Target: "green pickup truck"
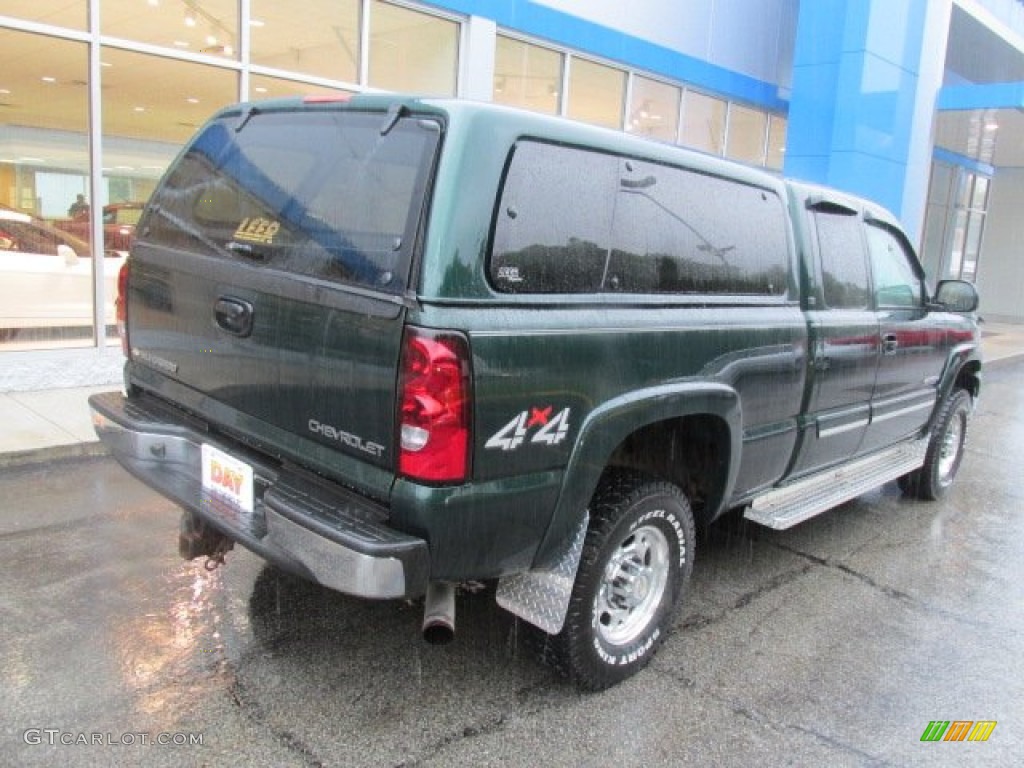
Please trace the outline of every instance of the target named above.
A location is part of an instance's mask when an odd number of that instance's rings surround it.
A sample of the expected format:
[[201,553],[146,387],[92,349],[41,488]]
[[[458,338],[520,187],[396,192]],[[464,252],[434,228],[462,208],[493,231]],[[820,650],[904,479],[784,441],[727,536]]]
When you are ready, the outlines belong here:
[[147,205],[119,282],[118,319],[126,356],[124,390],[91,398],[95,430],[123,467],[183,507],[180,546],[183,556],[220,559],[235,541],[282,568],[346,593],[374,599],[425,598],[424,635],[449,640],[455,627],[454,584],[495,579],[498,604],[550,636],[547,655],[583,689],[600,690],[636,672],[651,658],[682,603],[695,558],[695,530],[734,508],[767,527],[786,528],[890,480],[921,499],[941,497],[956,476],[981,378],[976,293],[966,282],[942,282],[933,293],[898,221],[873,203],[626,134],[485,104],[364,95],[242,104],[218,112],[174,161]]

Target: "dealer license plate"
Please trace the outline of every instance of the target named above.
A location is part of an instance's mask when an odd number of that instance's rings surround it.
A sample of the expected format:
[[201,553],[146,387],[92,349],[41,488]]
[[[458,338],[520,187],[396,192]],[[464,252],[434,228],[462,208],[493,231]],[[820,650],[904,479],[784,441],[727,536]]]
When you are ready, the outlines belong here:
[[254,508],[253,495],[253,468],[244,462],[208,444],[202,444],[201,449],[202,475],[202,487],[231,502],[245,512],[251,514]]

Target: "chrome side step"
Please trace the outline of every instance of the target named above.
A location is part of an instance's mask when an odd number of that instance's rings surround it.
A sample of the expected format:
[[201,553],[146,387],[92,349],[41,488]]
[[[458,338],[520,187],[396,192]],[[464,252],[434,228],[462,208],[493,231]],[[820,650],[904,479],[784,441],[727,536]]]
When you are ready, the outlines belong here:
[[745,518],[774,529],[786,529],[916,469],[923,465],[928,442],[926,438],[899,445],[894,448],[813,475],[756,497],[746,511]]

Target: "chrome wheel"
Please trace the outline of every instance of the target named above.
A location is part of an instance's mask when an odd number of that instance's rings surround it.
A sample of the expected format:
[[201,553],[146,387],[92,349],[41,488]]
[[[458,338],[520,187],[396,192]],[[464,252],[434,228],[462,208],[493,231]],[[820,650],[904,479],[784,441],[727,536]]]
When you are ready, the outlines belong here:
[[645,632],[657,614],[665,593],[670,569],[670,549],[668,540],[660,529],[650,526],[642,526],[629,534],[612,554],[603,572],[603,577],[595,599],[595,628],[600,638],[610,645],[620,646],[630,644]]
[[958,463],[964,440],[964,420],[959,413],[954,413],[942,440],[938,464],[938,480],[940,484],[946,485],[952,482]]
[[560,632],[551,639],[549,659],[573,678],[581,690],[602,691],[643,669],[661,645],[683,599],[692,569],[695,535],[693,516],[688,500],[678,486],[628,469],[611,468],[605,471],[591,500],[586,536],[564,624]]
[[909,496],[927,500],[936,500],[944,496],[952,486],[965,455],[965,447],[968,435],[969,420],[972,409],[972,399],[970,393],[963,389],[956,389],[945,401],[934,420],[934,430],[929,441],[922,466],[899,479],[900,489]]

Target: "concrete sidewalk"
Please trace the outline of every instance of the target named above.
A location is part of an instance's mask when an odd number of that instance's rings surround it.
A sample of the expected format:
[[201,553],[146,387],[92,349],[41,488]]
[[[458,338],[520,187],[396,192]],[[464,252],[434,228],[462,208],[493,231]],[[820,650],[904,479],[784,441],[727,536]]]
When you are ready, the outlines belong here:
[[118,384],[78,387],[21,392],[0,393],[0,422],[3,426],[0,435],[0,467],[14,466],[70,457],[98,455],[104,452],[93,429],[87,399],[92,393],[117,390]]
[[[18,466],[71,457],[100,455],[105,453],[93,430],[87,399],[93,393],[119,389],[118,383],[91,386],[0,392],[0,467]],[[1024,358],[1024,325],[985,323],[983,327],[983,350],[986,367]]]

